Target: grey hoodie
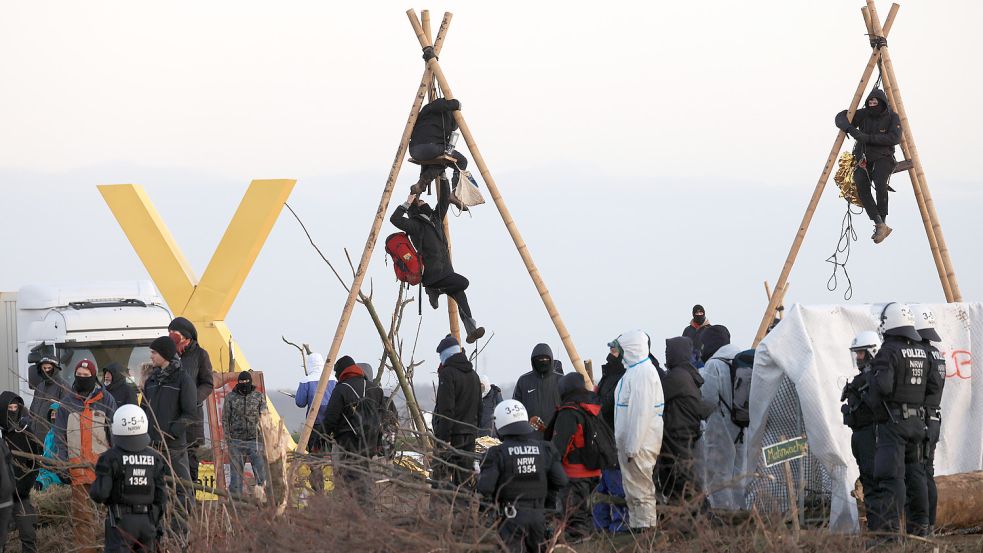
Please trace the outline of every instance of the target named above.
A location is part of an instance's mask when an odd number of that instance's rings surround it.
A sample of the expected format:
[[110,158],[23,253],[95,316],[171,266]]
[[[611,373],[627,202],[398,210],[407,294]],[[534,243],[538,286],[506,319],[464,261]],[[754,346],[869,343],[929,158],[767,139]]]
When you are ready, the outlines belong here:
[[[539,343],[534,348],[529,359],[545,356],[549,357],[550,361],[545,372],[541,373],[535,369],[521,376],[516,383],[513,398],[524,405],[530,418],[536,416],[540,417],[546,426],[550,424],[561,402],[558,384],[561,376],[553,370],[553,354],[551,349],[546,343]],[[537,439],[543,439],[543,432],[536,432]]]

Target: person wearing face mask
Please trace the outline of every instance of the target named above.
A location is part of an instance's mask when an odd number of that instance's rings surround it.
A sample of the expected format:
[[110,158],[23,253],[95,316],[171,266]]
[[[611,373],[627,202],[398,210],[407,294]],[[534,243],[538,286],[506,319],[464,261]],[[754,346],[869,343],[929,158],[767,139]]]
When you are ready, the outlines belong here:
[[234,391],[226,396],[222,411],[222,421],[231,461],[231,475],[230,492],[238,494],[242,493],[244,463],[247,458],[251,463],[258,487],[265,486],[265,468],[260,421],[261,416],[267,409],[265,396],[253,385],[251,372],[244,371],[239,373]]
[[[150,344],[150,355],[153,371],[144,384],[142,406],[150,422],[148,433],[152,447],[166,458],[174,476],[179,482],[176,487],[178,502],[190,513],[194,496],[187,484],[191,479],[187,449],[188,428],[196,419],[197,410],[195,385],[190,376],[184,371],[173,340],[168,336],[161,336]],[[188,528],[179,517],[173,517],[172,530],[181,541],[187,538]]]
[[[875,225],[875,230],[872,238],[875,243],[881,243],[893,230],[887,226],[889,181],[896,165],[895,155],[895,146],[900,143],[902,132],[899,116],[889,107],[886,94],[880,88],[874,88],[868,96],[865,106],[857,110],[851,122],[846,109],[835,116],[835,124],[842,131],[857,140],[852,153],[857,164],[853,175],[859,197],[868,216]],[[876,202],[871,190],[872,184],[876,192]]]
[[[12,460],[12,471],[15,481],[14,501],[12,514],[21,542],[23,553],[37,553],[36,540],[37,512],[29,494],[34,490],[40,467],[36,459],[28,459],[15,456]],[[37,456],[43,454],[43,448],[31,430],[29,417],[22,398],[11,391],[0,392],[0,430],[7,448],[12,452],[18,452]]]
[[36,436],[42,436],[47,434],[51,427],[46,416],[50,409],[52,404],[59,402],[69,392],[70,387],[61,375],[61,367],[56,355],[44,355],[40,361],[30,369],[33,374],[29,381],[33,394],[30,410],[32,429]]
[[480,379],[482,403],[479,427],[479,436],[481,437],[493,435],[494,421],[493,415],[495,407],[504,400],[501,391],[497,385],[491,383],[487,375],[481,374]]
[[125,373],[125,369],[119,363],[113,362],[102,368],[103,378],[103,386],[114,398],[118,406],[131,404],[135,405],[137,402],[137,396],[136,387],[127,380]]
[[866,502],[874,493],[874,466],[876,438],[874,413],[865,401],[870,385],[870,373],[872,360],[876,356],[882,342],[876,331],[863,331],[856,335],[851,344],[850,349],[858,374],[844,387],[841,397],[844,424],[852,429],[851,450],[859,468],[861,485]]
[[169,336],[174,342],[181,359],[181,367],[190,377],[196,388],[196,401],[197,409],[194,422],[189,426],[187,439],[188,445],[189,472],[192,480],[197,481],[198,477],[198,450],[204,443],[204,403],[213,392],[214,388],[213,370],[208,352],[199,345],[197,329],[192,322],[183,317],[175,317],[168,326]]
[[[88,359],[83,359],[76,365],[71,391],[65,394],[57,411],[55,424],[57,453],[59,460],[70,463],[73,467],[67,470],[72,489],[73,498],[87,498],[88,488],[95,479],[94,467],[100,455],[113,445],[111,430],[113,416],[117,406],[113,398],[98,381],[96,364]],[[73,521],[75,543],[88,543],[96,538],[91,532],[96,528],[95,511],[86,509],[78,513]]]
[[446,294],[457,303],[459,314],[467,332],[466,341],[470,345],[485,335],[485,329],[479,326],[473,317],[466,293],[469,283],[467,278],[455,272],[451,262],[447,241],[444,231],[444,219],[447,213],[450,195],[450,189],[446,179],[440,179],[437,207],[433,209],[415,193],[411,193],[405,202],[396,208],[389,221],[409,236],[423,263],[422,284],[426,290],[431,306],[436,310],[439,306],[438,302],[440,294]]
[[463,485],[471,475],[475,443],[478,433],[481,410],[481,392],[480,379],[467,356],[453,335],[447,335],[438,345],[436,350],[440,358],[440,365],[437,370],[438,382],[433,418],[434,433],[438,440],[451,446],[440,446],[438,455],[446,462],[434,465],[434,485],[449,487],[451,483],[455,488]]
[[551,422],[554,415],[561,402],[559,391],[559,381],[561,377],[553,369],[553,354],[551,349],[546,343],[540,343],[534,347],[531,356],[532,371],[526,373],[517,380],[512,398],[522,403],[530,417],[530,421],[536,432],[536,439],[544,439],[544,432]]
[[704,362],[702,358],[702,350],[703,346],[702,339],[702,335],[705,330],[711,326],[710,322],[707,320],[704,307],[698,304],[693,306],[692,311],[692,318],[690,323],[682,332],[681,336],[685,337],[690,339],[693,345],[693,353],[691,361],[696,368],[702,368]]
[[615,340],[608,343],[609,352],[605,363],[602,367],[602,377],[596,387],[595,392],[599,399],[601,407],[600,414],[601,420],[607,424],[610,430],[614,432],[614,414],[615,404],[614,397],[616,388],[625,372],[625,368],[622,362],[622,351],[619,342]]

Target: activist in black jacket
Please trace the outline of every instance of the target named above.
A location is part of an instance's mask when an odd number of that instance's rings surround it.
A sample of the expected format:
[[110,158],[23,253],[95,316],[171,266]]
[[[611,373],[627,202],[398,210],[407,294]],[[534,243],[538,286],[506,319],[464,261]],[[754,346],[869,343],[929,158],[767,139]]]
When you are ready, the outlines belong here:
[[446,179],[439,179],[438,201],[436,211],[415,195],[410,196],[407,201],[396,208],[390,218],[392,224],[407,233],[423,263],[422,284],[426,289],[432,308],[437,309],[439,296],[444,293],[456,301],[463,325],[467,332],[467,343],[473,343],[484,335],[485,330],[475,321],[465,292],[469,286],[468,278],[455,272],[451,262],[447,241],[444,232],[444,218],[447,212],[451,195],[450,187]]
[[602,367],[602,377],[597,386],[597,394],[601,407],[600,414],[602,419],[613,432],[614,426],[615,390],[626,370],[619,356],[609,353],[607,357],[606,362]]
[[336,363],[335,370],[338,381],[326,407],[324,420],[321,429],[325,436],[332,436],[337,443],[347,451],[357,451],[359,447],[359,437],[356,433],[355,428],[357,421],[350,419],[349,416],[355,414],[357,404],[364,398],[374,402],[381,409],[384,404],[384,395],[382,389],[366,378],[363,370],[348,356],[344,356]]
[[715,406],[703,400],[700,389],[704,381],[702,377],[690,362],[692,343],[689,338],[677,337],[666,340],[666,363],[669,369],[662,384],[665,398],[664,426],[666,435],[679,438],[694,440],[700,436],[700,423],[713,413]]
[[[43,455],[43,445],[34,435],[31,429],[30,420],[23,399],[12,391],[5,391],[0,394],[0,428],[2,428],[3,438],[11,452],[19,452],[39,456]],[[40,468],[36,460],[19,457],[15,457],[12,464],[13,474],[16,481],[16,496],[23,500],[28,498],[34,487]],[[11,404],[18,404],[16,413],[9,410]]]
[[[543,430],[537,430],[533,437],[543,440],[545,427],[549,426],[558,407],[561,403],[558,384],[561,377],[553,371],[553,354],[551,349],[545,342],[535,345],[531,355],[531,362],[533,370],[522,375],[517,381],[512,398],[522,403],[531,419],[537,417],[542,420]],[[537,359],[544,360],[539,363]]]
[[170,450],[184,449],[187,444],[188,427],[196,420],[195,386],[191,378],[183,369],[179,358],[174,358],[166,367],[154,369],[151,375],[144,384],[142,407],[147,413],[150,424],[148,434],[155,447],[165,442]]
[[[9,461],[15,489],[13,505],[9,508],[16,526],[24,553],[37,553],[36,538],[37,512],[29,497],[38,477],[40,466],[37,460],[11,456]],[[28,411],[22,399],[13,392],[5,391],[0,394],[0,428],[2,428],[3,442],[10,451],[39,456],[43,454],[43,447],[32,433]],[[0,524],[6,524],[5,520],[0,520]],[[13,411],[9,410],[10,406],[15,406]]]
[[129,404],[137,404],[137,392],[135,386],[131,384],[123,373],[123,367],[119,363],[113,362],[103,367],[103,374],[105,380],[105,374],[110,374],[111,381],[108,385],[104,384],[105,389],[112,395],[118,407]]
[[891,110],[886,94],[880,88],[874,88],[868,96],[865,105],[872,98],[878,98],[878,108],[863,107],[857,110],[851,122],[847,117],[848,111],[844,110],[836,115],[835,123],[838,128],[856,139],[856,143],[853,151],[854,157],[859,161],[861,157],[866,156],[869,161],[888,158],[894,161],[895,146],[900,143],[902,132],[899,116]]
[[438,144],[446,148],[451,135],[458,127],[453,112],[461,109],[461,104],[459,100],[448,100],[444,98],[438,98],[424,106],[420,111],[412,132],[409,145],[410,149],[425,144]]
[[458,352],[447,359],[438,369],[438,386],[434,411],[433,423],[435,436],[441,440],[450,442],[453,435],[467,435],[477,437],[481,405],[480,380],[464,352]]
[[480,429],[479,436],[493,436],[494,425],[493,416],[495,407],[504,400],[500,388],[494,384],[489,384],[490,390],[481,398],[481,410],[479,424]]

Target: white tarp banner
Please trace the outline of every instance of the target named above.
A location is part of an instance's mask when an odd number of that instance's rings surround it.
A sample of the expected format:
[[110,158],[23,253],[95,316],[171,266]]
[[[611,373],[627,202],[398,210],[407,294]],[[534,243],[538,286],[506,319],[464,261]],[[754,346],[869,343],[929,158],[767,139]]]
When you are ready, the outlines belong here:
[[[750,400],[751,405],[747,467],[758,467],[761,459],[762,437],[768,410],[784,375],[794,383],[801,405],[810,453],[816,456],[832,478],[831,530],[850,531],[858,527],[856,502],[850,494],[859,472],[851,451],[851,430],[843,424],[840,398],[843,387],[857,372],[848,348],[854,336],[862,330],[877,330],[884,304],[849,306],[794,306],[786,312],[784,320],[760,343],[756,353]],[[972,357],[973,343],[983,344],[983,303],[927,304],[937,317],[937,331],[944,340],[938,346],[947,361],[947,375],[942,404],[942,434],[935,461],[936,475],[983,470],[983,426],[976,421],[983,420],[983,380],[971,378],[974,373],[983,374],[983,368]]]

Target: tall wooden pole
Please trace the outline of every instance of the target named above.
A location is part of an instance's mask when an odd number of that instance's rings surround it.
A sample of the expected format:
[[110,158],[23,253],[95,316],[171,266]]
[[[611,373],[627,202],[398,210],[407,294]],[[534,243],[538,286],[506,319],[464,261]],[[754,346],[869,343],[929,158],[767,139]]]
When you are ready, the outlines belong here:
[[[913,164],[908,171],[909,179],[912,185],[916,201],[922,220],[923,224],[947,303],[953,301],[953,294],[931,219],[924,197],[921,184]],[[894,87],[889,75],[882,71],[882,84],[890,105],[897,113],[896,102],[894,96]],[[861,9],[869,35],[873,37],[878,36],[869,8],[865,6]],[[902,132],[901,143],[901,149],[906,159],[910,159],[906,141]]]
[[[449,296],[446,296],[449,325],[450,334],[462,345],[458,307],[455,300]],[[432,32],[430,24],[430,15],[429,10],[421,10],[422,26],[428,40],[432,43]],[[449,219],[444,216],[443,223],[443,228],[448,250],[448,257],[452,262],[452,244]],[[431,87],[429,96],[429,100],[432,101],[436,98],[436,91]],[[438,185],[438,201],[440,200],[439,195],[440,188]]]
[[[920,157],[911,132],[910,124],[899,88],[888,46],[881,47],[881,56],[884,75],[885,90],[890,86],[892,92],[888,95],[893,99],[894,107],[899,116],[903,133],[902,149],[913,164],[911,172],[916,176],[911,180],[926,225],[931,225],[931,229],[926,229],[931,244],[933,236],[937,244],[933,251],[933,256],[941,257],[944,273],[944,278],[940,275],[944,288],[947,283],[952,292],[946,296],[948,302],[961,302],[962,298],[938,216],[935,210]],[[876,36],[882,36],[879,19],[873,0],[867,0],[867,7],[869,11],[873,31]]]
[[[398,147],[382,196],[353,281],[336,330],[312,404],[316,406],[321,404],[333,367],[333,363],[338,355],[356,300],[361,289],[380,230],[387,211],[398,174],[405,158],[410,137],[424,99],[427,95],[433,78],[432,70],[427,69],[424,73],[419,86]],[[301,433],[298,445],[300,451],[305,451],[315,422],[318,409],[311,409]],[[435,53],[440,51],[452,14],[446,12],[434,44]],[[422,417],[414,417],[418,432],[426,436],[426,427]],[[404,388],[404,395],[410,396]],[[403,378],[399,381],[403,386]]]
[[[832,147],[801,222],[787,257],[775,286],[775,291],[772,295],[761,321],[753,344],[755,348],[766,334],[776,308],[784,295],[784,291],[787,281],[813,217],[816,208],[836,162],[846,135],[842,131],[838,131]],[[880,57],[880,51],[876,49],[872,52],[848,109],[848,118],[852,120]],[[884,27],[884,35],[888,34],[893,23],[897,10],[893,6]]]
[[[577,371],[583,374],[589,386],[592,386],[592,380],[586,370],[584,364],[573,343],[570,335],[522,237],[479,150],[461,111],[453,111],[455,118],[464,139],[497,208],[550,316],[571,361]],[[454,97],[437,59],[432,57],[428,62],[428,66],[433,72],[446,98],[450,99]],[[415,12],[408,9],[407,14],[422,48],[431,46]]]

